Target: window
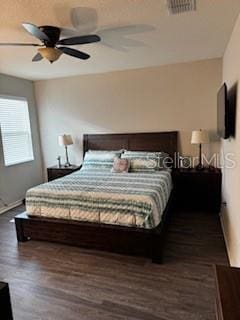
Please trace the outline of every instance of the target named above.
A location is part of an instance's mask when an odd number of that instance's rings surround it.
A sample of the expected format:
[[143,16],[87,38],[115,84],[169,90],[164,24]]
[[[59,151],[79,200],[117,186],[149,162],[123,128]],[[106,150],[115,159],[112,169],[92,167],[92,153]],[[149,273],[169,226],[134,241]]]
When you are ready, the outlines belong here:
[[27,101],[23,98],[7,97],[0,96],[0,126],[4,159],[5,166],[8,166],[25,162],[30,161],[34,159],[33,154],[31,132],[29,116],[28,105]]

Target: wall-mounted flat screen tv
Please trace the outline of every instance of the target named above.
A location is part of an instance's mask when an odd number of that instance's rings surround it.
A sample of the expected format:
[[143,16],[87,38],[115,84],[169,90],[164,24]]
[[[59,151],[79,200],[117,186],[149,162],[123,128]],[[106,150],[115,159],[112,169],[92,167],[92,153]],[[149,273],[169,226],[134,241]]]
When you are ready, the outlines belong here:
[[230,134],[229,121],[229,115],[228,96],[227,85],[224,83],[218,92],[217,99],[217,130],[218,136],[224,139],[225,139],[229,138]]

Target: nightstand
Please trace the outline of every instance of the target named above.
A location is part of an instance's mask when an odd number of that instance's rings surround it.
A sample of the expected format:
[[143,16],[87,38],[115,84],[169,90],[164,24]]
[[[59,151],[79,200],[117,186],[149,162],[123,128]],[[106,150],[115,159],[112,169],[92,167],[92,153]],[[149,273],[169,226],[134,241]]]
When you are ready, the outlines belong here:
[[60,167],[56,165],[57,166],[48,167],[47,169],[48,181],[51,181],[62,177],[70,174],[76,171],[80,170],[81,166],[73,165],[69,166],[71,167],[66,167],[62,166]]
[[177,169],[173,170],[172,175],[174,187],[176,208],[191,211],[205,211],[215,213],[219,213],[221,206],[221,189],[222,177],[221,170],[217,168],[210,169],[205,169],[199,171],[195,169]]

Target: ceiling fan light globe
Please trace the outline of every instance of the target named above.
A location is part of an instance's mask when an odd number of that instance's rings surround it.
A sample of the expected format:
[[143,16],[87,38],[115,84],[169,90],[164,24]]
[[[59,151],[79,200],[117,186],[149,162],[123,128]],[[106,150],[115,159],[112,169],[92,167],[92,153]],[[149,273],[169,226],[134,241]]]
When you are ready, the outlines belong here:
[[54,61],[58,60],[62,53],[61,51],[56,48],[53,48],[48,47],[44,48],[39,48],[38,51],[41,55],[42,57],[46,59],[51,63],[56,62]]

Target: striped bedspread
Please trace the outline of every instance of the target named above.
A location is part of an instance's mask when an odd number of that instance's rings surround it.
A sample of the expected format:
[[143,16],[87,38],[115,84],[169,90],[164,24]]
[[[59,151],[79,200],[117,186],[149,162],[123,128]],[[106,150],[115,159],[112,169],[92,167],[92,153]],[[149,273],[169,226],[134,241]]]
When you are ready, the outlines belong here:
[[64,177],[38,186],[28,190],[26,197],[26,206],[28,215],[56,218],[77,220],[137,227],[150,229],[155,227],[160,223],[162,214],[166,206],[172,188],[171,173],[166,170],[153,173],[125,173],[119,174],[106,171],[84,170],[83,169]]

